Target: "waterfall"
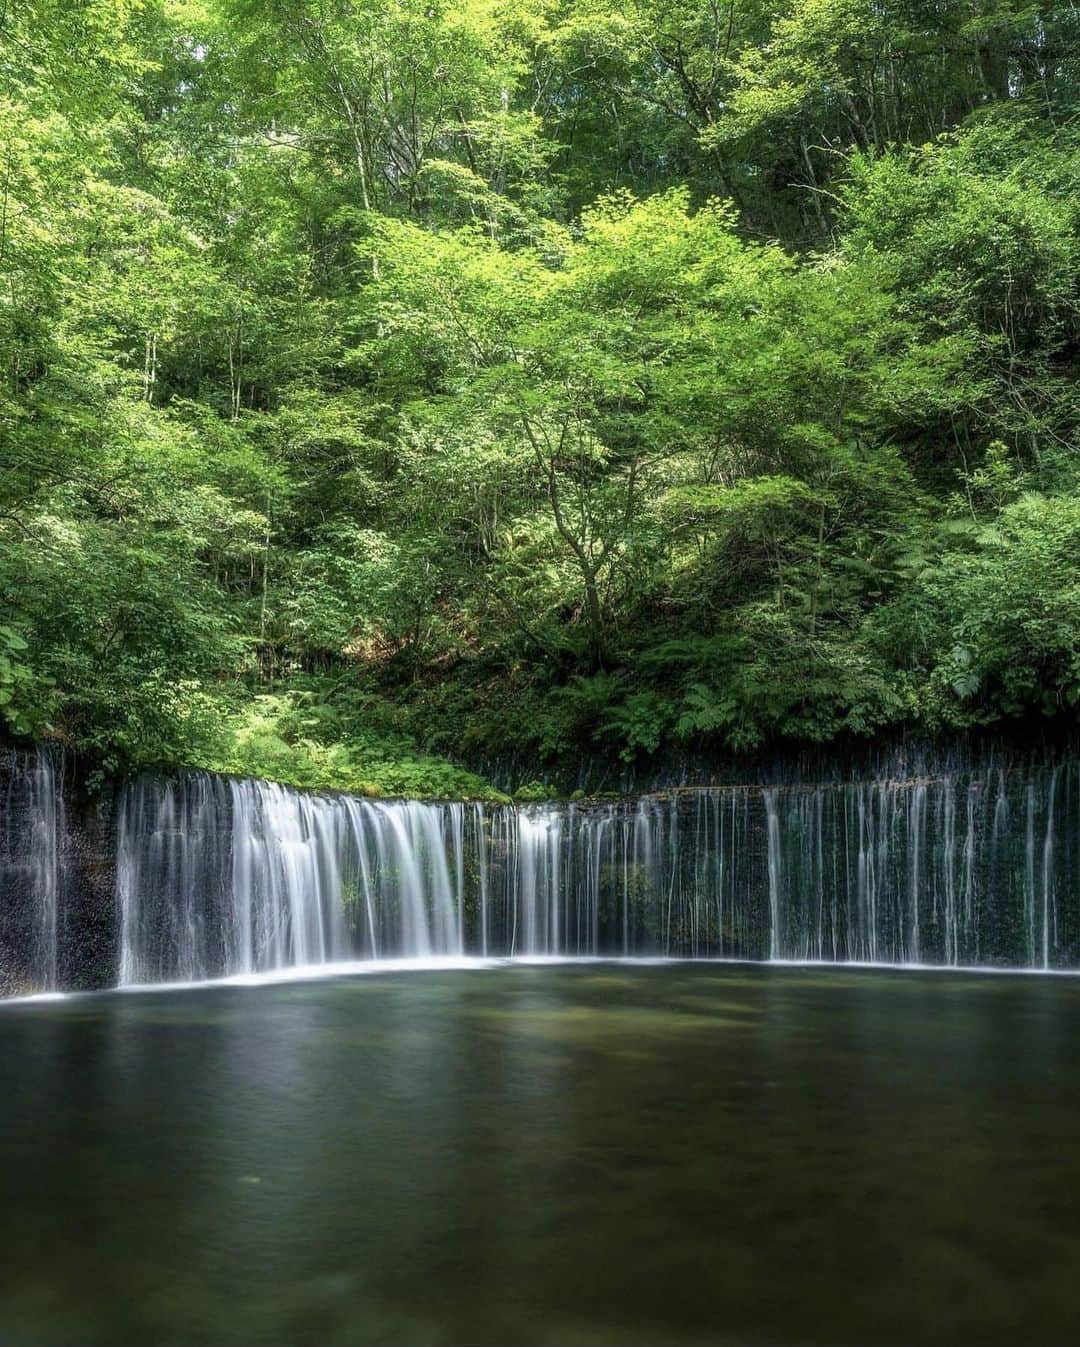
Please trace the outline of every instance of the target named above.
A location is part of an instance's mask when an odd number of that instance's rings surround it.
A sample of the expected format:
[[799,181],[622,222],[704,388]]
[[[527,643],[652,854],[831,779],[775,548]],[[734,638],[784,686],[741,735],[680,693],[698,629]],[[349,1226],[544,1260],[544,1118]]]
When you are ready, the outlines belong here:
[[[784,948],[781,927],[782,912],[780,897],[780,886],[782,873],[779,818],[775,790],[767,789],[762,792],[767,822],[767,856],[770,929],[769,954],[772,959],[776,959]],[[860,857],[860,884],[864,878]]]
[[39,991],[54,989],[58,984],[58,956],[63,852],[67,829],[64,799],[62,762],[42,747],[33,752],[12,754],[6,766],[7,784],[0,836],[0,894],[3,898],[3,909],[0,913],[0,975],[0,984],[9,980],[20,989]]
[[[373,800],[302,792],[271,783],[192,772],[130,780],[104,809],[99,856],[72,870],[71,796],[65,794],[61,759],[43,750],[0,758],[5,794],[0,797],[0,990],[191,981],[359,960],[472,956],[651,956],[1080,969],[1080,758],[1014,768],[969,764],[931,775],[862,781],[687,788],[603,802],[520,806]],[[76,969],[86,948],[93,975]],[[115,909],[102,899],[114,882]]]
[[119,808],[117,863],[121,984],[185,981],[329,963],[350,958],[464,952],[466,842],[464,806],[405,802],[387,803],[303,793],[268,782],[219,778],[206,773],[190,773],[164,782],[144,777],[127,788]]
[[231,877],[226,869],[232,853],[230,782],[204,773],[191,773],[175,780],[142,779],[126,788],[120,803],[117,822],[116,890],[120,917],[120,983],[190,980],[206,977],[219,967],[230,939],[226,915],[234,884],[243,880],[242,860]]
[[163,782],[144,778],[126,789],[119,808],[117,835],[117,893],[120,916],[120,979],[121,984],[197,979],[324,962],[347,955],[342,895],[340,819],[317,798],[268,783],[226,780],[202,772]]
[[265,783],[192,774],[163,783],[147,779],[129,788],[121,807],[118,889],[123,917],[121,979],[126,982],[227,975],[359,957],[649,955],[815,961],[1064,967],[1080,962],[1079,884],[1065,860],[1078,828],[1067,807],[1080,785],[1080,761],[1022,772],[949,772],[935,778],[764,787],[695,788],[599,805],[496,807],[387,802],[305,794]]

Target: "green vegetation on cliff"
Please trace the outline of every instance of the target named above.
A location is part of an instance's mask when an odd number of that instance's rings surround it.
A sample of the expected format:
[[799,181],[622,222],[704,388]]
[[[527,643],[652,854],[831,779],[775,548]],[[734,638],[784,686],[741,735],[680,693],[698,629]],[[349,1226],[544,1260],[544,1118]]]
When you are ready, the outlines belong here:
[[515,753],[538,766],[590,752],[629,762],[674,750],[726,751],[915,727],[933,732],[1034,714],[1071,715],[1080,702],[1080,335],[1080,18],[1075,7],[1004,0],[729,0],[80,0],[23,0],[0,10],[0,712],[14,734],[54,733],[120,767],[179,761],[384,794],[482,794],[489,787],[457,765]]

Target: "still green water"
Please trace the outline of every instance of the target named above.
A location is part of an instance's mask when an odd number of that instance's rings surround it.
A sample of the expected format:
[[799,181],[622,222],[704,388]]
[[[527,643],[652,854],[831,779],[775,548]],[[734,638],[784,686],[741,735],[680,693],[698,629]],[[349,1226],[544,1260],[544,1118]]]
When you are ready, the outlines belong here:
[[106,995],[0,1008],[0,1343],[14,1344],[450,1343],[1023,1343],[1076,1341],[1080,1253],[1080,979],[679,965],[625,966],[606,964],[370,975],[272,986]]

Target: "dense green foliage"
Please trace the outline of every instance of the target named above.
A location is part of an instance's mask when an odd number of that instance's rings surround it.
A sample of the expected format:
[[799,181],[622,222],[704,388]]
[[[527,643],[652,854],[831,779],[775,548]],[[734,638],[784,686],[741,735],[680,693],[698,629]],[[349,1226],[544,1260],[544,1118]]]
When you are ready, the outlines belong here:
[[0,711],[15,734],[54,733],[118,766],[192,761],[307,783],[419,794],[481,793],[484,783],[456,766],[518,752],[544,769],[586,751],[632,759],[681,749],[725,751],[911,726],[936,731],[1034,713],[1069,714],[1080,702],[1080,391],[1080,11],[1013,0],[664,0],[14,0],[0,8]]

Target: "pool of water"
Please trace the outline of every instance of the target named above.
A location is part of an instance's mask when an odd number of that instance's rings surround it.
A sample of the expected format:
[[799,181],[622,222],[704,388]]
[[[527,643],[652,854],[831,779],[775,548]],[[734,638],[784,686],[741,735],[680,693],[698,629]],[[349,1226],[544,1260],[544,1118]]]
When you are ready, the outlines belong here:
[[1080,1232],[1080,979],[748,966],[583,964],[392,972],[259,986],[107,994],[0,1006],[0,1341],[5,1344],[704,1343],[1037,1343],[1075,1340]]

